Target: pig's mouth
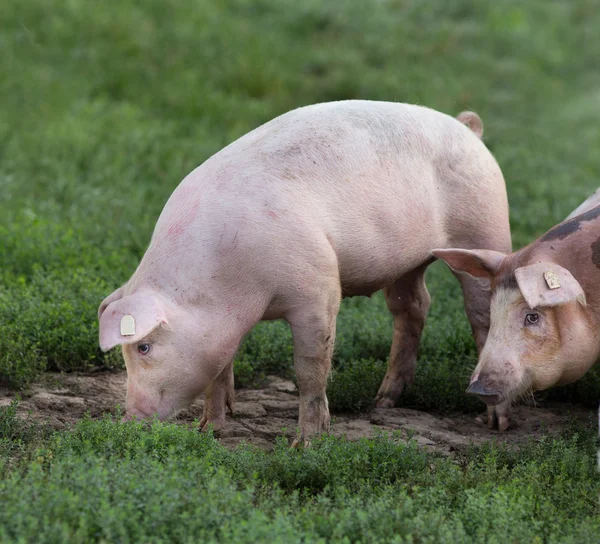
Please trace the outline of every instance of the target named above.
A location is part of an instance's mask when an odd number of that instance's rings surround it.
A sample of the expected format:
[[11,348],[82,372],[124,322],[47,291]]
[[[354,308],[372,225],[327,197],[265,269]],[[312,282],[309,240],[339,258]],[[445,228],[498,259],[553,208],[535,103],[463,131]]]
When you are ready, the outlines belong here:
[[494,406],[500,404],[503,400],[503,396],[500,392],[485,386],[479,379],[475,379],[469,386],[466,390],[466,394],[476,395],[484,402],[488,405]]
[[174,419],[177,414],[180,410],[173,408],[166,410],[157,409],[151,412],[146,413],[134,408],[126,411],[125,415],[122,419],[123,422],[135,420],[141,421],[146,420],[151,420],[155,417],[160,421],[168,421]]

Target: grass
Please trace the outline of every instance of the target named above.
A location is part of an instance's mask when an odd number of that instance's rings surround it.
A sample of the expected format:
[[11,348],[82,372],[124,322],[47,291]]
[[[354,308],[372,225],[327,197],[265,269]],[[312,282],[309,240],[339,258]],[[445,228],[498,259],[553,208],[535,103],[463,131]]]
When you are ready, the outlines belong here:
[[13,407],[0,409],[0,430],[10,429],[7,440],[20,445],[12,448],[10,469],[6,461],[0,462],[0,541],[78,542],[362,542],[595,542],[600,528],[599,506],[600,480],[595,461],[595,435],[587,428],[573,428],[560,439],[531,442],[518,451],[494,444],[462,451],[457,462],[424,452],[413,442],[386,435],[353,443],[331,437],[320,437],[308,451],[292,450],[281,440],[270,454],[248,446],[227,451],[209,434],[201,434],[173,424],[119,423],[108,417],[101,421],[86,419],[69,431],[38,435],[18,428]]
[[[3,203],[0,221],[0,325],[4,333],[0,345],[0,377],[14,387],[25,387],[44,369],[69,370],[123,365],[117,353],[102,354],[98,348],[95,310],[102,298],[129,278],[146,247],[158,215],[171,192],[189,171],[235,138],[279,114],[300,105],[343,98],[363,98],[421,103],[454,114],[465,108],[475,109],[484,119],[486,140],[504,171],[508,186],[515,248],[524,245],[561,219],[598,186],[600,164],[594,152],[600,140],[597,105],[600,87],[596,64],[598,14],[594,2],[505,2],[500,6],[465,0],[366,4],[353,0],[337,6],[316,2],[227,0],[194,4],[158,1],[96,5],[82,0],[20,3],[10,0],[1,5],[0,112],[0,181]],[[427,274],[433,305],[423,340],[415,385],[402,401],[405,405],[441,409],[475,409],[479,404],[463,395],[466,379],[476,360],[457,283],[439,263]],[[332,399],[342,399],[339,408],[369,405],[373,387],[356,390],[357,360],[386,361],[393,326],[380,294],[371,299],[345,300],[339,317]],[[292,338],[285,323],[259,324],[239,350],[236,377],[239,385],[250,385],[269,372],[291,375]],[[600,391],[597,373],[555,396],[594,401]],[[376,363],[363,372],[373,384],[381,377],[384,365]]]
[[[101,354],[97,344],[96,308],[102,299],[130,276],[145,249],[162,206],[183,176],[229,142],[275,116],[303,104],[358,97],[419,103],[453,114],[472,108],[484,119],[486,142],[499,161],[507,181],[514,247],[521,247],[561,220],[598,186],[600,178],[600,74],[597,69],[600,15],[596,0],[478,2],[474,0],[407,0],[326,2],[281,0],[161,1],[102,3],[79,0],[6,0],[0,3],[0,312],[0,378],[12,387],[25,388],[43,371],[122,366],[118,353]],[[594,467],[593,431],[587,430],[555,441],[548,439],[513,453],[494,445],[464,454],[461,464],[432,457],[414,447],[383,439],[352,444],[327,437],[308,452],[290,452],[282,445],[269,455],[250,449],[224,450],[212,439],[175,426],[156,424],[149,429],[112,422],[84,422],[74,430],[50,435],[19,426],[7,407],[0,412],[1,481],[0,541],[332,541],[581,542],[597,540],[599,483]],[[428,271],[427,281],[433,301],[422,343],[414,386],[402,398],[403,405],[435,410],[475,410],[481,407],[462,393],[476,357],[456,280],[438,263]],[[340,314],[330,398],[333,409],[355,411],[368,407],[383,374],[393,327],[381,296],[344,300]],[[243,343],[236,362],[237,384],[254,384],[269,372],[292,376],[290,332],[283,322],[260,324]],[[577,384],[548,392],[551,398],[595,402],[600,395],[600,374],[592,372]]]

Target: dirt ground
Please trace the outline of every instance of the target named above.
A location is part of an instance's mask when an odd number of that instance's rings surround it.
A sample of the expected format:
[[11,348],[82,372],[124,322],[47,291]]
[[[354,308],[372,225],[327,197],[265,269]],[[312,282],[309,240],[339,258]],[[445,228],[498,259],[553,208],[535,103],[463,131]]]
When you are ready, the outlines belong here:
[[[404,435],[410,434],[421,445],[444,454],[451,454],[469,445],[497,439],[504,442],[517,443],[549,433],[559,433],[574,418],[587,422],[593,417],[592,411],[579,406],[561,403],[538,406],[517,406],[514,411],[512,428],[504,433],[489,429],[475,421],[473,414],[438,414],[405,408],[379,409],[356,416],[333,414],[331,432],[335,435],[344,435],[353,440],[363,437],[370,437],[381,431],[400,431]],[[47,423],[58,430],[79,420],[88,412],[96,419],[106,413],[115,413],[117,405],[124,406],[126,383],[125,371],[63,374],[48,373],[22,397],[19,407],[19,416]],[[298,395],[294,383],[273,376],[268,378],[268,385],[262,389],[241,389],[236,392],[237,408],[235,416],[228,419],[228,426],[217,435],[224,445],[233,446],[242,442],[250,443],[265,449],[271,448],[276,437],[284,434],[291,437],[295,432],[298,414]],[[187,410],[179,414],[177,422],[188,425],[201,416],[203,401],[201,397]],[[8,405],[16,393],[0,388],[0,406]]]

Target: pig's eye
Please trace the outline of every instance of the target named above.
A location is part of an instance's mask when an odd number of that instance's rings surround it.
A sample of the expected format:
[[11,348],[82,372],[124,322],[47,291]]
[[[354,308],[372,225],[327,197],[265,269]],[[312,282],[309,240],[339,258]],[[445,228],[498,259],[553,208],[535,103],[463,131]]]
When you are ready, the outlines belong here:
[[538,313],[528,313],[526,316],[525,321],[525,325],[535,325],[539,323],[539,319],[540,317]]
[[137,347],[138,353],[142,355],[147,355],[149,352],[151,348],[150,344],[146,343],[139,343]]

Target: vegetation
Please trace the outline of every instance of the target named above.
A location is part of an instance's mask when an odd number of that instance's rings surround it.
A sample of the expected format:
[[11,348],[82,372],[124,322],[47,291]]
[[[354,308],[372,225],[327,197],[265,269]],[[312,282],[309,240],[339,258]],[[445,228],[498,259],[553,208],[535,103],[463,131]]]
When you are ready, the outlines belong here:
[[[598,187],[600,135],[599,90],[600,11],[596,0],[556,1],[403,0],[334,2],[279,0],[159,0],[108,2],[41,0],[0,2],[0,330],[0,378],[13,387],[25,387],[44,370],[72,370],[123,365],[117,350],[104,355],[97,346],[96,309],[102,299],[131,276],[148,243],[157,218],[169,195],[188,172],[241,134],[290,109],[315,102],[355,98],[420,103],[451,114],[472,108],[485,122],[485,141],[497,158],[507,180],[514,246],[522,247],[563,218]],[[247,447],[227,452],[211,437],[169,424],[140,425],[86,420],[70,431],[51,433],[17,423],[14,406],[0,408],[0,541],[77,542],[97,541],[378,542],[584,542],[597,540],[599,479],[595,467],[594,429],[579,429],[558,440],[547,439],[516,451],[493,445],[461,453],[457,461],[437,458],[393,437],[352,443],[325,437],[307,451],[291,451],[281,442],[270,455]],[[462,393],[476,357],[457,282],[441,264],[434,264],[427,279],[433,302],[421,348],[415,385],[401,400],[404,405],[437,410],[471,410],[480,406]],[[334,370],[329,393],[334,410],[366,409],[384,372],[393,327],[381,296],[344,300],[339,318]],[[238,384],[253,384],[268,372],[292,376],[290,333],[285,322],[259,324],[242,345],[235,367]],[[550,392],[554,398],[594,402],[600,395],[600,376],[593,372],[575,385]]]
[[71,542],[365,542],[596,542],[600,524],[597,498],[600,491],[600,480],[595,461],[595,437],[588,429],[574,428],[561,439],[528,444],[518,451],[492,444],[463,452],[457,462],[427,454],[413,443],[386,436],[352,443],[330,437],[319,438],[309,450],[293,450],[282,440],[270,454],[248,446],[229,451],[208,434],[202,434],[171,424],[116,423],[109,417],[101,421],[84,420],[72,430],[34,439],[29,431],[14,432],[18,424],[5,407],[0,413],[0,435],[8,431],[9,441],[21,443],[9,460],[0,465],[0,541]]
[[[354,1],[337,3],[250,0],[186,3],[152,0],[141,5],[129,0],[114,5],[75,0],[70,2],[6,0],[0,8],[2,22],[0,68],[0,183],[3,203],[0,218],[0,374],[11,386],[24,387],[44,369],[69,370],[122,365],[118,352],[104,354],[98,349],[96,311],[100,301],[132,274],[147,245],[157,217],[171,192],[188,172],[233,139],[281,113],[304,104],[337,99],[363,98],[420,103],[453,114],[469,107],[484,119],[486,140],[504,171],[509,191],[515,247],[523,245],[556,223],[597,187],[600,165],[594,152],[600,139],[596,97],[599,79],[596,64],[598,12],[594,1],[478,3],[472,0],[368,3]],[[434,302],[423,341],[415,386],[403,400],[406,405],[443,409],[467,409],[477,404],[463,396],[465,379],[475,362],[475,349],[464,314],[458,284],[439,263],[427,275]],[[372,397],[372,390],[356,390],[357,360],[385,361],[391,342],[392,323],[382,298],[345,300],[340,314],[332,398],[342,399],[340,408],[364,407]],[[240,350],[237,367],[238,384],[251,384],[269,371],[291,375],[291,337],[286,323],[265,323],[255,328]],[[561,394],[595,401],[600,391],[597,374]],[[368,365],[369,383],[377,381],[384,371],[384,363]]]

